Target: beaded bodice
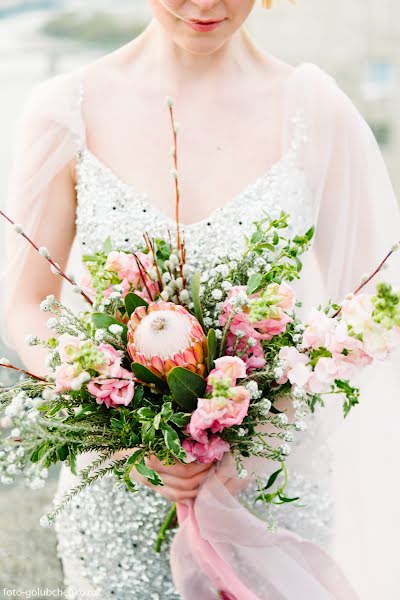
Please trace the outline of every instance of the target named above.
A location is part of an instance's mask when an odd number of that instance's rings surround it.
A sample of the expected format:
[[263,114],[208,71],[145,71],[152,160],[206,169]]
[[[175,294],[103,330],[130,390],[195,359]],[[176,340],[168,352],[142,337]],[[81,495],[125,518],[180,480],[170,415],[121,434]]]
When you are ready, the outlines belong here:
[[[291,143],[284,154],[267,172],[251,183],[223,207],[215,210],[204,220],[190,224],[181,224],[181,229],[184,233],[187,252],[187,263],[205,268],[219,255],[231,254],[242,247],[245,234],[249,233],[253,221],[261,217],[264,211],[274,217],[279,215],[282,209],[291,214],[289,233],[303,233],[312,223],[312,197],[303,171],[298,164],[297,157],[302,145],[307,143],[307,130],[301,110],[292,116],[293,133]],[[154,206],[146,193],[139,192],[132,186],[124,182],[82,143],[78,153],[76,190],[77,194],[77,210],[76,217],[77,237],[83,253],[91,253],[101,249],[106,238],[110,235],[114,247],[126,251],[136,249],[143,244],[143,233],[148,232],[150,236],[167,238],[168,230],[175,231],[175,222]]]

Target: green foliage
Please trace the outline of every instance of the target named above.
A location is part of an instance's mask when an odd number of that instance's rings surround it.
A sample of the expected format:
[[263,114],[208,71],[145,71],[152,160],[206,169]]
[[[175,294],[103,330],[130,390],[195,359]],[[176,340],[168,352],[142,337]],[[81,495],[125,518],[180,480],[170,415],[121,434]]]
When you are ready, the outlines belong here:
[[128,293],[125,298],[125,307],[127,315],[130,317],[137,307],[142,306],[148,307],[148,303],[141,297],[138,295],[134,293]]
[[217,356],[217,341],[216,334],[214,329],[209,329],[207,337],[207,368],[209,373],[214,367],[214,361]]
[[122,323],[112,316],[101,313],[93,313],[92,318],[93,323],[96,329],[103,329],[107,331],[110,325],[116,324],[122,327],[123,331],[121,336],[124,343],[127,344],[127,334],[128,330],[126,325]]
[[192,300],[193,302],[195,315],[204,331],[205,327],[203,317],[201,304],[200,299],[200,281],[201,275],[200,271],[196,271],[193,275],[191,283]]
[[149,369],[137,362],[133,362],[131,365],[132,370],[135,376],[141,381],[148,384],[155,386],[158,390],[162,391],[166,389],[167,385],[165,381],[164,381],[156,375]]
[[336,389],[344,393],[346,398],[344,402],[343,407],[344,417],[347,417],[350,411],[353,407],[359,403],[360,391],[358,388],[351,386],[350,382],[346,380],[335,380]]
[[206,381],[200,376],[187,369],[180,367],[174,367],[169,373],[167,378],[169,387],[177,403],[188,411],[193,411],[197,406],[197,401],[199,397],[203,397],[206,389]]

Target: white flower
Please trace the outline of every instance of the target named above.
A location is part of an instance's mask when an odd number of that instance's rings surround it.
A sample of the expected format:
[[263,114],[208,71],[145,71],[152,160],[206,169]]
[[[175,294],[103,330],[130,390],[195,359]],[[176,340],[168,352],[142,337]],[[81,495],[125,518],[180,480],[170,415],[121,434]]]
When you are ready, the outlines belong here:
[[48,295],[40,304],[40,310],[44,312],[46,312],[50,311],[54,308],[56,301],[55,296],[53,295]]
[[251,380],[245,385],[246,389],[250,392],[251,398],[255,398],[259,397],[260,393],[258,389],[258,385],[256,381]]
[[239,338],[240,339],[244,337],[245,335],[245,331],[241,329],[237,329],[235,332],[235,336]]
[[11,365],[11,362],[5,357],[4,357],[0,359],[0,365]]
[[25,450],[21,445],[16,451],[16,455],[19,457],[23,457],[25,454]]
[[184,264],[182,268],[182,272],[184,277],[188,277],[190,275],[191,269],[190,265],[186,264]]
[[25,340],[28,345],[36,345],[40,342],[39,337],[32,334],[29,334],[25,336]]
[[40,472],[39,475],[42,479],[46,479],[48,476],[48,470],[47,468],[43,468]]
[[221,299],[223,295],[221,290],[219,289],[214,289],[211,293],[212,297],[216,300],[220,300]]
[[168,301],[170,296],[169,295],[166,289],[165,289],[161,292],[160,296],[164,301]]
[[278,448],[282,455],[286,456],[290,454],[291,450],[291,447],[286,443],[284,444],[283,444]]
[[50,269],[52,273],[56,275],[60,275],[60,269],[56,268],[54,265],[50,265]]
[[307,424],[305,421],[301,420],[297,420],[294,425],[296,430],[299,431],[303,431],[307,429]]
[[122,333],[123,332],[123,328],[121,325],[115,324],[113,324],[109,326],[108,329],[111,333],[117,335]]
[[164,272],[162,275],[162,280],[164,283],[168,283],[171,279],[171,276],[169,272]]
[[19,234],[23,233],[23,228],[21,224],[16,224],[16,222],[13,226],[15,232]]
[[52,526],[52,522],[47,515],[43,515],[40,519],[40,525],[45,528],[48,528]]
[[33,408],[27,412],[26,418],[30,420],[30,421],[34,421],[38,418],[39,414],[39,412],[37,409]]
[[166,106],[170,108],[173,107],[174,103],[173,98],[170,96],[166,96],[165,98],[165,102]]
[[215,334],[217,338],[217,339],[221,339],[222,337],[222,331],[219,329],[215,329]]
[[170,172],[172,176],[175,180],[178,178],[178,173],[176,169],[171,167]]
[[6,475],[2,475],[1,478],[1,483],[6,484],[4,485],[9,485],[13,483],[13,478]]
[[249,337],[247,341],[248,346],[252,347],[256,346],[257,342],[257,340],[255,338],[251,337]]
[[106,331],[102,329],[97,329],[94,336],[96,341],[98,342],[102,342],[107,336]]
[[58,324],[58,319],[53,317],[52,317],[47,320],[46,324],[49,329],[55,329]]
[[15,475],[17,472],[17,468],[15,464],[10,464],[7,468],[6,470],[7,474],[11,475]]
[[274,376],[276,379],[280,379],[284,374],[285,370],[283,366],[279,366],[274,369]]
[[11,430],[10,435],[11,438],[17,438],[19,437],[21,433],[20,429],[16,427]]
[[272,405],[271,401],[265,398],[264,398],[257,405],[259,409],[262,414],[266,415],[268,414],[270,410]]
[[232,287],[232,283],[230,281],[226,280],[221,283],[221,288],[226,292],[228,292]]
[[289,431],[284,433],[283,438],[286,442],[293,442],[294,437],[292,432]]
[[242,437],[246,435],[247,431],[247,430],[242,427],[241,426],[238,430],[238,436]]
[[180,290],[184,289],[183,288],[183,279],[182,277],[178,277],[175,281],[177,289]]
[[247,271],[247,276],[249,276],[249,277],[257,272],[254,268],[249,268]]
[[246,469],[242,467],[239,470],[238,474],[238,478],[241,479],[245,479],[248,475],[248,473]]
[[28,486],[33,490],[37,490],[43,488],[45,484],[44,480],[39,478],[40,477],[36,477],[28,483]]
[[179,122],[175,122],[174,131],[177,134],[179,132],[180,128],[180,124]]
[[288,418],[286,414],[282,413],[281,413],[276,416],[276,420],[282,425],[286,425],[288,422]]

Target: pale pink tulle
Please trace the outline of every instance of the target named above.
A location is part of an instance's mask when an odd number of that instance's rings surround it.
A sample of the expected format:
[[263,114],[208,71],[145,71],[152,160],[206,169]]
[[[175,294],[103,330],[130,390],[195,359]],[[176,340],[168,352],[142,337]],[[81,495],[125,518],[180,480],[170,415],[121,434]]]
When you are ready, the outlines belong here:
[[171,565],[174,584],[184,600],[212,600],[218,591],[227,600],[339,600],[356,600],[357,596],[336,563],[322,548],[285,529],[272,533],[268,532],[266,524],[244,507],[226,488],[223,483],[229,475],[234,476],[232,462],[228,459],[221,462],[214,468],[202,486],[196,500],[178,504],[178,514],[179,528],[171,546]]

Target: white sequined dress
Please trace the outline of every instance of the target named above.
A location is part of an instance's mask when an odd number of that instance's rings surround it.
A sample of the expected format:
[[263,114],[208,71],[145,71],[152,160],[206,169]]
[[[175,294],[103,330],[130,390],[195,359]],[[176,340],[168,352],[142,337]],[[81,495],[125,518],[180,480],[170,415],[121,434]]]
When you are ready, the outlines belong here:
[[[58,551],[63,563],[65,582],[73,588],[97,593],[104,600],[163,600],[179,598],[171,580],[169,562],[169,543],[165,544],[160,556],[154,553],[155,537],[171,503],[142,485],[136,494],[116,488],[112,477],[106,477],[77,496],[57,521]],[[298,151],[308,142],[307,125],[300,107],[291,116],[291,139],[286,152],[266,173],[250,184],[225,206],[212,212],[207,219],[182,227],[185,236],[188,262],[205,269],[219,255],[233,255],[243,247],[245,234],[251,230],[252,222],[267,212],[272,216],[278,216],[283,208],[291,214],[291,233],[304,233],[313,222],[313,201],[304,174],[297,161]],[[146,194],[140,193],[124,182],[89,150],[82,139],[77,155],[77,209],[76,218],[77,236],[82,252],[89,254],[101,249],[105,239],[110,235],[115,248],[133,250],[142,243],[142,233],[146,231],[152,236],[166,238],[168,230],[174,231],[174,222],[153,206]],[[312,468],[307,464],[304,473],[297,467],[287,493],[302,497],[303,507],[287,506],[274,511],[280,524],[328,548],[331,539],[333,519],[333,508],[329,486],[330,461],[328,447],[319,447],[319,460]],[[249,489],[239,497],[266,519],[262,508],[253,506],[254,489]],[[59,492],[66,490],[72,475],[64,465],[60,477]],[[135,228],[129,216],[135,213]],[[306,440],[312,439],[312,426]]]

